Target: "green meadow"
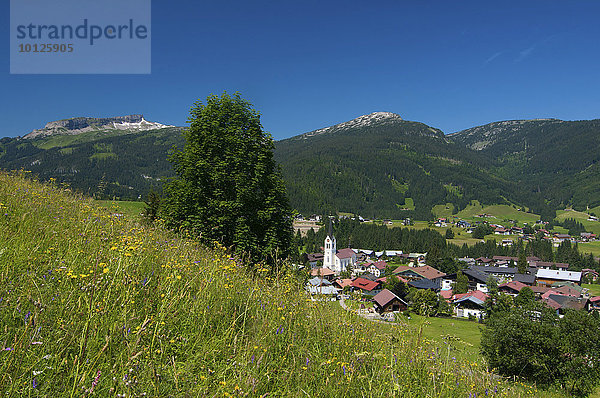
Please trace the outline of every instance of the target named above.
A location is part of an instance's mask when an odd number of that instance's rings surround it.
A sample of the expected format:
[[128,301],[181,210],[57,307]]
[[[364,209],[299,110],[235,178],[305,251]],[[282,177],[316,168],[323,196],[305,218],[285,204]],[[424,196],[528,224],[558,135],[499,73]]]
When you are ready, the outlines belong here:
[[413,324],[375,324],[329,303],[311,301],[302,288],[304,277],[282,267],[280,273],[260,264],[246,264],[230,256],[221,246],[202,247],[184,236],[176,236],[159,225],[148,227],[53,184],[41,184],[18,174],[0,173],[0,261],[0,392],[7,397],[38,396],[166,396],[178,396],[407,397],[463,397],[494,392],[498,396],[533,396],[536,392],[528,386],[499,379],[487,371],[484,363],[449,359],[444,350],[446,345],[419,332]]

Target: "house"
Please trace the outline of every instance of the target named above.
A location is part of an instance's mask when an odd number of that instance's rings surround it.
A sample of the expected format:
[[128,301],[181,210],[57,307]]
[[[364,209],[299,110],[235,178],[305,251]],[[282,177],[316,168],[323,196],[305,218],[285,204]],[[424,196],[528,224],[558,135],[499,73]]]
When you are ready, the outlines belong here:
[[415,280],[424,278],[429,280],[436,284],[438,290],[442,288],[442,280],[446,275],[446,274],[432,267],[427,265],[416,267],[407,267],[403,269],[400,269],[401,266],[397,268],[394,272],[395,274],[403,277],[409,280]]
[[448,289],[450,290],[444,290],[440,291],[439,295],[447,302],[450,303],[454,295],[452,289]]
[[330,281],[323,279],[319,277],[314,277],[307,282],[306,289],[310,294],[333,295],[339,295],[340,289],[332,285]]
[[551,294],[547,298],[543,300],[547,305],[556,310],[559,315],[563,315],[566,310],[571,309],[578,310],[582,310],[589,307],[587,298],[578,298],[570,296],[559,295]]
[[589,282],[596,282],[599,278],[599,273],[596,271],[592,269],[582,269],[582,280],[585,280]]
[[369,267],[367,268],[367,272],[371,273],[377,277],[383,276],[388,265],[385,261],[381,260],[376,262],[371,263]]
[[483,317],[484,305],[488,297],[484,292],[478,291],[474,291],[468,293],[455,295],[453,301],[455,316],[466,318],[473,317],[480,319]]
[[408,304],[391,291],[386,288],[373,297],[373,304],[375,311],[381,314],[391,312],[405,311],[408,307]]
[[308,261],[309,265],[312,267],[316,266],[319,261],[322,262],[324,257],[322,253],[309,253],[308,255],[307,253]]
[[596,239],[596,235],[592,233],[586,232],[582,232],[581,234],[580,232],[581,241],[586,242],[595,241]]
[[566,234],[554,234],[552,240],[555,247],[558,247],[560,244],[561,243],[565,241],[571,241],[572,239],[570,235]]
[[[463,275],[466,275],[469,281],[469,290],[474,291],[480,291],[487,292],[487,285],[486,285],[489,275],[472,268],[462,270]],[[456,274],[452,274],[451,278],[452,276],[456,281]]]
[[528,286],[520,282],[516,281],[510,281],[512,282],[505,283],[498,286],[498,291],[504,293],[508,294],[512,296],[517,296],[520,291],[525,287],[529,287]]
[[426,278],[421,278],[423,279],[411,280],[407,283],[411,287],[418,289],[427,290],[431,290],[436,291],[440,290],[440,285]]
[[591,298],[590,298],[588,302],[588,311],[595,311],[600,312],[600,296],[596,296]]
[[511,231],[510,228],[505,228],[501,226],[499,226],[494,230],[494,234],[499,235],[510,235]]
[[536,282],[538,286],[545,286],[549,287],[557,282],[568,281],[573,282],[577,284],[581,284],[581,272],[569,271],[546,269],[538,269],[536,275]]
[[486,274],[494,276],[498,281],[503,282],[507,282],[513,279],[518,270],[516,267],[511,267],[505,266],[501,267],[497,266],[474,266],[470,268]]
[[532,266],[539,269],[541,268],[546,269],[554,269],[565,270],[569,268],[569,264],[567,263],[543,262],[545,261],[538,261],[530,263]]
[[359,277],[352,281],[352,287],[356,290],[360,290],[364,294],[371,295],[375,295],[381,290],[381,286],[379,282],[373,281]]
[[334,279],[335,273],[331,270],[327,268],[314,268],[310,270],[310,275],[314,277],[319,277],[330,281]]
[[342,279],[338,278],[333,282],[334,286],[339,287],[337,288],[343,289],[347,287],[351,287],[352,285],[352,280],[350,279]]
[[529,286],[531,286],[535,285],[535,274],[526,274],[516,273],[513,278],[513,281],[517,281]]

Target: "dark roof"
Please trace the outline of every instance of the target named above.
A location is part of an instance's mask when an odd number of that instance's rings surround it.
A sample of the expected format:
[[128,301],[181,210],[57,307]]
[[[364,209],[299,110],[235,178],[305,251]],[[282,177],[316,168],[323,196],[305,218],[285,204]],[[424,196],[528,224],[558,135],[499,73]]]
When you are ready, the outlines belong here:
[[533,285],[535,282],[535,275],[523,274],[518,273],[514,275],[513,281],[517,281],[528,285]]
[[311,253],[307,254],[308,259],[310,262],[323,260],[324,259],[324,255],[321,253]]
[[470,269],[465,269],[461,272],[469,277],[469,279],[474,279],[483,283],[486,283],[489,276],[486,274],[475,269],[469,268]]
[[548,298],[559,304],[561,308],[566,309],[575,309],[580,310],[584,308],[587,301],[587,299],[577,298],[570,296],[557,295],[551,294]]
[[504,267],[484,266],[472,266],[469,268],[482,272],[486,273],[507,274],[515,274],[518,272],[518,268],[514,267]]
[[394,300],[398,300],[405,304],[407,303],[404,301],[388,289],[385,289],[373,297],[373,301],[380,307],[383,308]]
[[427,289],[436,290],[440,288],[437,284],[426,278],[421,279],[412,281],[409,281],[408,285],[415,288],[420,289]]

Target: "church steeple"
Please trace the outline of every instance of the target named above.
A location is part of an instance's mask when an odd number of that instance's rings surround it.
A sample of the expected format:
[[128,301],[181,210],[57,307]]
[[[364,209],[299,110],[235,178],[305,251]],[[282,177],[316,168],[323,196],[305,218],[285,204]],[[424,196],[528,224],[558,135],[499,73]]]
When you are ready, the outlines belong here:
[[324,260],[323,267],[328,268],[334,270],[336,269],[336,263],[335,256],[337,252],[336,241],[332,231],[332,221],[329,217],[329,225],[328,234],[325,239],[324,246]]

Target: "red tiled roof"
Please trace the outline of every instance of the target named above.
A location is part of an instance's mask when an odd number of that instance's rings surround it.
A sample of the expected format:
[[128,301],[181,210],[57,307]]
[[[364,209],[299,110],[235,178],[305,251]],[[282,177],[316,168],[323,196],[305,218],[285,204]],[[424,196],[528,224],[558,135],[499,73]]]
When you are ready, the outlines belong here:
[[446,274],[430,266],[426,265],[418,267],[416,267],[412,268],[412,270],[425,278],[432,280],[441,277],[445,276]]
[[385,261],[381,260],[382,261],[378,261],[372,264],[373,265],[378,269],[381,270],[385,270],[385,269],[388,265]]
[[368,280],[363,278],[357,278],[352,282],[352,286],[358,288],[363,289],[361,290],[371,291],[377,288],[380,284],[379,282],[373,281]]
[[452,299],[453,293],[453,291],[451,290],[443,290],[439,293],[441,297],[447,300],[448,300]]
[[518,292],[520,292],[521,289],[525,287],[527,287],[527,285],[521,282],[517,281],[510,281],[512,282],[505,283],[498,286],[498,288],[507,287]]
[[352,286],[352,280],[350,279],[341,279],[339,278],[335,280],[335,284],[336,283],[341,287]]

